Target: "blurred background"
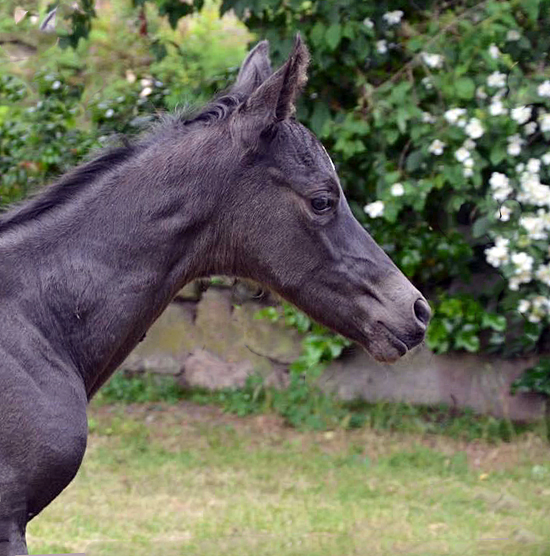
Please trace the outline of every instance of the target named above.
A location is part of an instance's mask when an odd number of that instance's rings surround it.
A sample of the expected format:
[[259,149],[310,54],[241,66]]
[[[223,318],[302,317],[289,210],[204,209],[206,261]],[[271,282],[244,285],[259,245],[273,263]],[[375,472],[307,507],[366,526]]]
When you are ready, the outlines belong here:
[[433,314],[425,346],[394,366],[378,364],[345,339],[335,335],[255,285],[218,276],[186,286],[90,407],[90,446],[79,477],[59,499],[29,526],[30,553],[85,552],[92,554],[305,554],[309,555],[448,554],[550,555],[547,526],[550,504],[549,416],[550,376],[550,126],[550,0],[421,1],[309,0],[90,0],[49,2],[3,0],[0,9],[0,208],[21,200],[118,137],[140,134],[164,112],[198,106],[230,85],[251,45],[267,37],[275,68],[286,58],[298,30],[312,51],[309,79],[297,115],[323,142],[333,159],[354,214],[431,303]]

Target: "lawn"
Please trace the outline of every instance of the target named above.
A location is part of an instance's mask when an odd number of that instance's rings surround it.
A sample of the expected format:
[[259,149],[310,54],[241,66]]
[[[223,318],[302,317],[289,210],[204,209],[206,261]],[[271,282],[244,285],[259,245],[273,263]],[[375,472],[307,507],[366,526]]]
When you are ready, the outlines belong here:
[[415,555],[422,556],[461,555],[550,556],[550,447],[540,436],[529,432],[508,443],[467,442],[442,436],[379,432],[366,428],[353,431],[306,433],[285,427],[276,416],[266,415],[244,418],[224,414],[217,408],[182,402],[174,405],[162,404],[93,407],[89,412],[91,433],[85,461],[74,483],[46,510],[29,525],[28,538],[30,554],[60,552],[85,552],[90,555],[282,556]]

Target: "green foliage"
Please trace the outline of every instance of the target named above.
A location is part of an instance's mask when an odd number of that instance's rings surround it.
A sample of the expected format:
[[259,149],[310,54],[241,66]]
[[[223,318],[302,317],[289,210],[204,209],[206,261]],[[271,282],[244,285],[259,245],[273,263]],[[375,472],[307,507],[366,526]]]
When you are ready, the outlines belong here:
[[550,398],[550,358],[544,356],[536,365],[526,370],[513,384],[511,390],[513,394],[520,392],[530,393],[536,393],[544,395]]
[[251,375],[242,388],[230,388],[214,391],[197,388],[181,390],[173,377],[146,375],[133,376],[119,371],[100,391],[94,400],[94,404],[165,402],[174,403],[180,400],[188,400],[202,405],[215,404],[225,411],[242,417],[270,413],[281,416],[288,425],[301,430],[312,430],[316,431],[367,427],[372,430],[441,435],[467,440],[482,439],[489,442],[510,441],[524,432],[537,430],[538,425],[524,425],[488,416],[478,416],[470,410],[459,410],[445,406],[413,406],[408,404],[383,402],[369,403],[359,401],[345,402],[314,388],[312,381],[306,381],[305,377],[291,376],[290,383],[287,389],[277,389],[265,386],[262,376]]
[[0,75],[0,205],[19,200],[27,193],[81,160],[83,155],[96,143],[94,135],[78,127],[79,103],[81,89],[68,83],[62,75],[37,73],[34,84],[38,91],[34,98],[35,102],[24,105],[30,95],[29,89],[25,82],[14,76],[8,74]]
[[174,403],[182,398],[181,390],[178,386],[173,377],[146,374],[142,376],[133,376],[123,372],[119,372],[114,375],[100,391],[95,398],[97,404],[102,405],[114,403],[141,403],[163,401],[163,402]]
[[489,341],[491,346],[500,346],[505,340],[503,333],[506,328],[506,318],[502,316],[486,312],[480,303],[473,298],[462,295],[462,296],[449,298],[445,296],[441,297],[434,311],[435,315],[428,330],[427,339],[427,345],[437,353],[443,353],[454,350],[464,350],[470,352],[478,352],[481,344],[480,335],[484,329],[492,332]]

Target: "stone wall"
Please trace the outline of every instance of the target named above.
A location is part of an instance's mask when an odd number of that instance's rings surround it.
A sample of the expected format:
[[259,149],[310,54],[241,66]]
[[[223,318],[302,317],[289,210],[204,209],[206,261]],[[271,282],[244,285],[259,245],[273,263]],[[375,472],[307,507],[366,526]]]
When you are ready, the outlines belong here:
[[[300,335],[278,323],[255,319],[255,314],[266,302],[253,299],[255,292],[242,285],[237,289],[224,286],[212,286],[204,291],[195,283],[183,289],[122,366],[130,371],[152,371],[177,375],[183,384],[213,388],[242,385],[250,373],[260,372],[274,385],[283,386],[286,382],[288,364],[300,353]],[[534,420],[544,413],[544,399],[538,395],[522,394],[512,397],[509,393],[510,384],[528,367],[534,363],[534,359],[506,361],[491,357],[466,354],[435,355],[426,348],[419,349],[393,365],[378,363],[357,347],[330,365],[322,379],[322,385],[345,399],[361,398],[368,401],[400,401],[418,404],[446,404],[458,407],[469,407],[478,412],[520,420]]]

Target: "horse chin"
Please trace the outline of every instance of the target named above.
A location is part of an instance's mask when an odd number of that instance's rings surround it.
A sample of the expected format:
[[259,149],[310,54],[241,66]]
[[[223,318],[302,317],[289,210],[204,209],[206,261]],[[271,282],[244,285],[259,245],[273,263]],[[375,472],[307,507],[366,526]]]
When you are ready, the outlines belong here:
[[409,350],[406,344],[392,333],[383,325],[377,327],[376,333],[371,333],[366,341],[361,343],[362,347],[377,361],[383,363],[394,363],[406,354]]

